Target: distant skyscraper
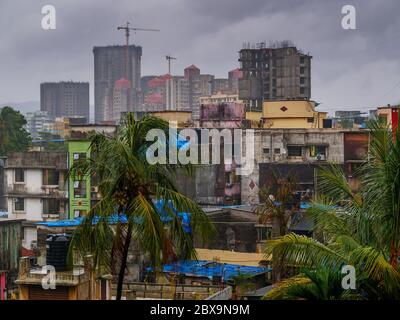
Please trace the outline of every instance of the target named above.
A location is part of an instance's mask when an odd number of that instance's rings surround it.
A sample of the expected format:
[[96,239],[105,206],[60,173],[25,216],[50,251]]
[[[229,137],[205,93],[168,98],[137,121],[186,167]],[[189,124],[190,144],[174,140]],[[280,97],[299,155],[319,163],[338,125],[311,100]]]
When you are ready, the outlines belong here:
[[230,91],[229,80],[224,78],[217,78],[215,79],[214,80],[213,89],[213,93],[223,92],[227,92]]
[[70,81],[68,82],[46,83],[41,83],[40,106],[41,111],[46,111],[49,116],[54,118],[64,116],[72,117],[75,116],[83,116],[89,119],[89,82],[74,82]]
[[170,99],[166,99],[166,109],[169,110],[186,111],[190,111],[189,98],[189,82],[185,77],[181,76],[171,76],[166,82],[166,95]]
[[165,86],[167,79],[171,76],[167,75],[157,76],[158,77],[149,78],[145,85],[145,90],[142,90],[144,94],[143,97],[143,106],[140,111],[146,112],[155,111],[162,111],[166,109],[166,103]]
[[238,86],[239,79],[241,79],[243,75],[243,72],[239,69],[238,68],[230,71],[229,70],[228,76],[229,88],[232,93],[238,93],[238,92],[239,84]]
[[200,111],[201,97],[206,97],[217,93],[221,93],[233,95],[237,95],[238,89],[238,79],[242,77],[242,73],[238,68],[229,72],[229,78],[215,78],[215,76],[210,74],[201,74],[199,68],[194,65],[191,65],[184,69],[184,76],[172,76],[167,74],[159,76],[145,76],[141,78],[142,98],[141,106],[137,110],[142,114],[147,112],[156,111],[172,110],[183,111],[191,111],[193,119],[199,119]]
[[126,79],[121,79],[116,81],[114,85],[113,98],[113,102],[110,114],[105,116],[112,121],[119,122],[122,116],[128,112],[131,104],[130,99],[131,101],[131,83]]
[[200,74],[200,69],[195,66],[196,65],[192,65],[184,69],[184,77],[188,80],[189,88],[189,101],[190,111],[192,111],[192,115],[193,119],[199,119],[200,111],[200,103],[199,98],[202,96],[210,95],[213,93],[214,79],[215,78],[213,75],[205,74]]
[[[128,49],[128,61],[126,58],[126,46],[115,46],[93,47],[94,56],[95,106],[95,122],[108,121],[114,121],[114,111],[113,102],[119,100],[114,98],[114,94],[119,94],[114,89],[117,80],[123,79],[128,80],[131,87],[129,91],[130,98],[128,100],[127,111],[134,111],[138,108],[140,100],[141,83],[141,63],[142,49],[140,46],[130,45]],[[126,72],[126,62],[128,62],[128,69]],[[119,104],[116,108],[120,106]]]
[[239,81],[239,99],[244,101],[248,110],[255,110],[260,111],[264,101],[293,100],[307,100],[311,98],[311,56],[300,51],[293,44],[288,41],[283,41],[266,48],[265,43],[260,43],[252,47],[248,45],[240,51],[240,55],[239,59],[243,73],[243,77]]

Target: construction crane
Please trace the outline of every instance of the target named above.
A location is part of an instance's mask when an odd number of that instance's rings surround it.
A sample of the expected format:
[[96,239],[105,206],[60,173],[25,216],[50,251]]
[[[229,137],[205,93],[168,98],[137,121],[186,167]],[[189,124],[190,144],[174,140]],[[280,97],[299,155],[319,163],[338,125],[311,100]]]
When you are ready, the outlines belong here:
[[125,60],[125,66],[126,70],[125,71],[126,79],[128,79],[128,75],[129,65],[128,67],[129,61],[128,57],[129,53],[129,41],[130,31],[134,31],[132,32],[136,33],[136,31],[150,31],[157,32],[161,30],[155,29],[140,28],[134,27],[129,27],[130,23],[128,21],[125,26],[119,26],[118,25],[117,30],[125,30],[126,43]]
[[178,59],[169,55],[166,55],[166,59],[168,62],[168,75],[171,75],[171,60],[175,60]]

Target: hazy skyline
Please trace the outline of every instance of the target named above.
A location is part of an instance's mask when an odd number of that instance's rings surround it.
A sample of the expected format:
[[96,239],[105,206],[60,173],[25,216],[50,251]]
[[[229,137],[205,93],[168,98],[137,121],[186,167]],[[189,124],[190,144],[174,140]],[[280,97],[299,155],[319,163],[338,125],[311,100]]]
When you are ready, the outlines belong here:
[[[291,39],[301,50],[312,54],[312,99],[322,103],[319,110],[358,109],[368,110],[384,104],[400,102],[400,62],[398,57],[400,33],[400,22],[397,18],[400,7],[399,0],[326,1],[306,0],[289,1],[239,0],[170,0],[122,1],[98,0],[64,0],[34,1],[12,0],[0,2],[0,28],[1,32],[0,53],[0,102],[39,101],[40,83],[47,81],[90,81],[90,102],[93,106],[93,46],[124,44],[124,33],[115,29],[130,20],[132,27],[157,28],[162,32],[139,32],[131,36],[131,43],[143,46],[142,75],[163,74],[167,72],[166,53],[178,58],[172,65],[172,74],[183,74],[183,68],[194,63],[204,73],[214,74],[218,77],[226,77],[229,70],[239,67],[238,53],[244,42],[255,42]],[[41,28],[41,7],[47,4],[55,6],[57,13],[57,30],[46,31]],[[346,4],[355,5],[357,12],[357,30],[344,30],[341,26],[341,7]]]

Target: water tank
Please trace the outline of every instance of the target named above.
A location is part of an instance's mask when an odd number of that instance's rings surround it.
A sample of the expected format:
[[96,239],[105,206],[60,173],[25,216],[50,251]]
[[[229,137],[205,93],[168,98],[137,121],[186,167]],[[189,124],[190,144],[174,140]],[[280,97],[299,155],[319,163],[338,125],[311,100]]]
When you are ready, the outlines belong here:
[[54,267],[56,271],[65,271],[68,269],[67,258],[69,246],[71,239],[71,235],[63,233],[65,234],[49,234],[46,240],[46,264]]

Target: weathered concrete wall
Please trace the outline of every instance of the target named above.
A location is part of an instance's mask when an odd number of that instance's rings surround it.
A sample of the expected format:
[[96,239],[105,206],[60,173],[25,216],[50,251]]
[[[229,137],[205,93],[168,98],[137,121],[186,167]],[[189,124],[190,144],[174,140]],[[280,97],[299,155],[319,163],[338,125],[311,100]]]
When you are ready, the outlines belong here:
[[7,281],[9,289],[14,287],[14,281],[18,274],[18,270],[19,260],[21,253],[22,229],[22,220],[14,220],[0,219],[0,270],[8,271],[7,276]]
[[219,213],[209,215],[210,220],[212,221],[216,229],[216,236],[207,243],[203,244],[196,240],[194,245],[198,248],[215,249],[242,252],[256,252],[257,232],[255,226],[259,220],[255,213],[250,212],[238,211],[226,209]]
[[26,152],[28,153],[15,152],[8,155],[6,163],[6,168],[56,168],[60,170],[67,170],[67,152]]
[[[255,160],[253,172],[249,175],[245,176],[241,176],[241,196],[242,204],[253,204],[259,202],[258,196],[260,184],[260,181],[264,181],[262,172],[260,172],[260,164],[284,164],[293,165],[301,163],[313,166],[330,162],[340,164],[344,164],[344,151],[343,132],[335,129],[277,129],[269,130],[261,129],[255,131]],[[326,157],[322,160],[310,157],[309,152],[309,147],[319,145],[326,147]],[[287,147],[291,145],[301,146],[303,151],[301,158],[294,158],[288,157]]]
[[225,186],[224,175],[224,165],[199,165],[194,168],[194,172],[192,176],[189,176],[183,173],[176,176],[176,183],[178,190],[198,203],[202,205],[224,205],[224,190]]

